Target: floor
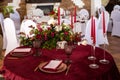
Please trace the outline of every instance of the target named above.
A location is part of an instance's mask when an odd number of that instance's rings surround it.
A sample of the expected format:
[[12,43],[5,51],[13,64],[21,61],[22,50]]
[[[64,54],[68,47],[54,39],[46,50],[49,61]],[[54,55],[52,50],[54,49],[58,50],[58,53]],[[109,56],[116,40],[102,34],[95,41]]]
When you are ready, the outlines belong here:
[[111,54],[113,57],[120,72],[120,37],[112,36],[111,37],[111,33],[108,33],[109,46],[107,48],[108,52],[111,53]]
[[[113,57],[120,72],[120,37],[111,36],[111,33],[108,33],[109,46],[108,44],[107,49],[107,50]],[[2,67],[3,63],[3,55],[5,51],[2,50],[1,52],[1,45],[2,45],[1,41],[2,43],[2,38],[0,35],[0,50],[1,54],[0,52],[0,69]],[[102,47],[102,46],[101,45],[101,47]],[[1,80],[1,79],[0,78],[0,80]]]

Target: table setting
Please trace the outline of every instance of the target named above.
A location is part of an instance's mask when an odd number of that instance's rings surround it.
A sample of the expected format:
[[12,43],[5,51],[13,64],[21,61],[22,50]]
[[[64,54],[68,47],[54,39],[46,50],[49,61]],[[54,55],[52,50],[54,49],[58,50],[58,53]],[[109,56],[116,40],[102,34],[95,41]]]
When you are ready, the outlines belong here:
[[[120,80],[120,75],[113,58],[110,54],[109,52],[105,51],[105,50],[95,46],[96,42],[95,32],[95,20],[93,20],[93,25],[91,30],[92,32],[91,33],[92,45],[89,45],[87,39],[81,40],[81,35],[75,35],[73,31],[72,32],[73,24],[73,19],[71,19],[71,23],[70,25],[66,24],[60,24],[60,15],[58,12],[58,23],[52,23],[49,25],[46,23],[42,23],[38,25],[37,24],[37,29],[32,27],[31,25],[31,29],[30,33],[31,37],[30,37],[25,34],[21,34],[20,39],[21,46],[13,50],[5,57],[4,62],[3,70],[5,70],[6,71],[4,75],[5,79],[8,80]],[[105,59],[110,61],[109,62],[108,64],[104,64],[100,63],[100,60],[103,59],[103,55],[101,54],[105,54]],[[92,55],[91,54],[95,57],[94,61],[87,58]],[[9,57],[19,58],[17,59],[9,59]],[[73,18],[73,14],[71,13],[72,18]]]

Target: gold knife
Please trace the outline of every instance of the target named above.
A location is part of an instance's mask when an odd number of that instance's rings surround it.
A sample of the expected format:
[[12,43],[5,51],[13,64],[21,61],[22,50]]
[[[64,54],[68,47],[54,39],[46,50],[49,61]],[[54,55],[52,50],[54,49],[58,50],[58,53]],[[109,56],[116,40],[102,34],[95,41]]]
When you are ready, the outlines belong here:
[[41,61],[38,66],[34,69],[34,72],[38,70],[37,69],[39,68],[39,65],[43,62]]
[[67,75],[71,66],[71,65],[72,64],[68,65],[65,75]]
[[7,59],[20,59],[17,57],[7,57]]

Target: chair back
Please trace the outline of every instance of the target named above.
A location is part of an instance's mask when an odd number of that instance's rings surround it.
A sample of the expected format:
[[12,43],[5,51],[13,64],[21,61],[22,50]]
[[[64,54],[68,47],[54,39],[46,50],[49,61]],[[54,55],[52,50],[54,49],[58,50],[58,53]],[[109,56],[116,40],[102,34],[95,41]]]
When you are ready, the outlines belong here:
[[7,44],[6,35],[4,27],[4,22],[3,24],[4,17],[2,13],[0,13],[0,22],[3,35],[3,45],[2,49],[6,49]]
[[19,44],[17,40],[15,29],[15,26],[13,20],[9,18],[5,18],[4,21],[4,27],[6,35],[7,43],[6,51],[5,52],[5,56],[11,51],[17,47],[19,46]]
[[[98,44],[101,45],[105,43],[105,44],[109,44],[107,36],[107,34],[104,38],[103,29],[103,13],[101,13],[99,17],[98,24],[98,32],[97,36],[98,40]],[[106,35],[107,33],[108,26],[109,20],[109,13],[106,11],[104,11],[105,21],[105,25]]]
[[113,36],[117,36],[120,37],[120,21],[113,21],[113,27],[111,35]]
[[43,17],[44,15],[44,14],[43,10],[36,8],[38,9],[34,9],[33,12],[33,16],[38,16]]
[[14,21],[16,33],[18,35],[19,34],[21,21],[20,20],[20,15],[17,10],[14,10],[14,13],[10,13],[10,18]]
[[37,28],[36,25],[36,23],[34,21],[30,20],[23,20],[21,24],[20,32],[22,32],[26,34],[26,37],[31,37],[32,35],[31,36],[30,31],[33,29],[29,26],[35,27],[33,28]]
[[[81,30],[82,34],[80,34],[84,36],[85,35],[86,25],[87,22],[89,18],[89,13],[87,9],[81,9],[77,14],[78,17],[77,20],[79,23],[79,27],[81,27]],[[76,24],[76,26],[77,26],[77,25]]]
[[[91,29],[92,25],[91,27],[92,19],[92,18],[90,18],[87,23],[86,25],[85,36],[84,38],[88,41],[88,44],[92,45],[91,34]],[[98,25],[98,19],[95,17],[93,17],[93,18],[95,21],[95,32],[96,36],[95,34],[96,40],[96,46],[98,46],[98,44],[97,40],[98,42],[97,37]]]
[[80,20],[84,20],[82,19],[87,20],[89,19],[89,13],[87,9],[81,9],[77,14]]

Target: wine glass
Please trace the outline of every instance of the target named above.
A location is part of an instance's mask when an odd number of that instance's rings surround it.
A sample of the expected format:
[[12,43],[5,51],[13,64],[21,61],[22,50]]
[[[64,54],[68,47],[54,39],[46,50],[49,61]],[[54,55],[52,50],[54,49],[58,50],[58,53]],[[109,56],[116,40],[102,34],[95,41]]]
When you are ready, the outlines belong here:
[[35,52],[34,56],[39,56],[43,53],[40,51],[40,45],[41,47],[42,40],[37,40],[33,41],[33,47],[35,48]]
[[70,60],[70,55],[72,54],[73,46],[65,46],[65,54],[67,55],[67,59],[65,61],[66,64],[68,65],[72,63],[72,60]]
[[[104,42],[103,53],[103,60],[102,58],[99,62],[103,64],[109,64],[109,60],[106,59],[106,53],[105,52],[106,46],[105,41]],[[104,41],[105,40],[105,36],[106,36],[104,33]]]

